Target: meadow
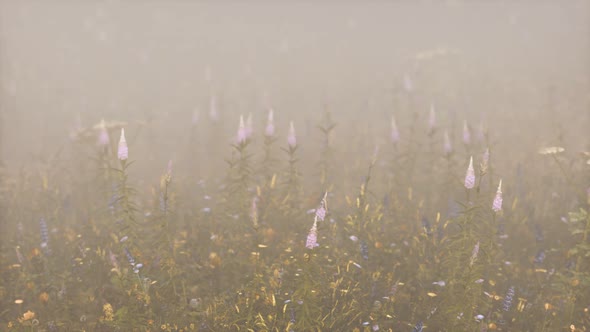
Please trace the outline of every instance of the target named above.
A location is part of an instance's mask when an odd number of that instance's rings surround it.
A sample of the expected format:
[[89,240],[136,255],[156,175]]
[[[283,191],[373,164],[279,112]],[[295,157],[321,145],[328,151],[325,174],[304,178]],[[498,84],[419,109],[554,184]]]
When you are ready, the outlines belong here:
[[[78,126],[68,133],[65,147],[49,154],[33,169],[24,167],[20,172],[2,173],[1,324],[8,331],[519,331],[585,331],[590,323],[590,214],[590,154],[586,151],[571,151],[561,134],[549,145],[527,150],[516,144],[508,151],[496,148],[499,130],[481,123],[451,122],[423,97],[406,74],[393,97],[395,107],[374,131],[353,122],[339,123],[327,105],[308,128],[280,119],[282,113],[269,107],[250,115],[220,118],[214,101],[207,112],[188,119],[183,140],[171,142],[183,157],[150,165],[150,169],[161,169],[159,178],[141,179],[133,173],[144,161],[135,154],[138,145],[148,149],[154,141],[167,140],[139,122],[102,121],[91,127]],[[520,152],[528,159],[516,158]]]
[[170,2],[54,2],[0,2],[0,258],[0,331],[297,331],[415,331],[556,331],[590,331],[590,104],[588,2],[471,2],[453,1],[329,4],[245,4]]

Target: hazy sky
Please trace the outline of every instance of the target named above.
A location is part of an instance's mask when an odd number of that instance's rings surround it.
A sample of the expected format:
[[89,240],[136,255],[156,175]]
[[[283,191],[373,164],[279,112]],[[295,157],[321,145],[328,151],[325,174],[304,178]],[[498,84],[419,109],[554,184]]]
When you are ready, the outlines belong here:
[[[312,112],[325,102],[341,112],[353,113],[366,103],[375,109],[405,72],[414,73],[420,56],[427,57],[432,50],[444,50],[452,60],[442,75],[452,75],[452,68],[461,68],[461,75],[470,77],[495,75],[530,79],[534,82],[577,82],[587,87],[590,70],[590,6],[587,1],[470,1],[432,1],[353,3],[326,2],[322,4],[281,2],[249,4],[226,2],[214,4],[186,1],[18,1],[0,0],[0,105],[2,113],[2,153],[5,160],[24,161],[34,152],[55,149],[67,139],[67,131],[74,125],[78,113],[84,125],[90,125],[104,117],[124,120],[145,119],[147,115],[165,118],[179,117],[185,122],[196,108],[205,109],[211,94],[219,95],[227,112],[233,114],[261,111],[267,101],[296,117],[296,112]],[[477,95],[472,95],[470,105],[478,103]]]

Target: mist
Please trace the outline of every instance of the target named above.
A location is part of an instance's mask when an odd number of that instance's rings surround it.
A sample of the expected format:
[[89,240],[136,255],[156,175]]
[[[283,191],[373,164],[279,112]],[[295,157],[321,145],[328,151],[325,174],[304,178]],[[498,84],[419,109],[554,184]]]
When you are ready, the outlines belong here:
[[[590,190],[590,7],[589,1],[460,1],[322,2],[58,1],[48,2],[0,0],[0,149],[1,267],[0,323],[14,329],[35,325],[51,331],[79,328],[93,330],[174,330],[231,331],[245,328],[270,331],[409,330],[447,331],[488,329],[529,331],[590,328],[589,253],[588,249]],[[122,128],[128,153],[122,157]],[[73,269],[70,260],[85,263]],[[16,280],[27,277],[28,286]],[[501,300],[487,300],[496,293]]]

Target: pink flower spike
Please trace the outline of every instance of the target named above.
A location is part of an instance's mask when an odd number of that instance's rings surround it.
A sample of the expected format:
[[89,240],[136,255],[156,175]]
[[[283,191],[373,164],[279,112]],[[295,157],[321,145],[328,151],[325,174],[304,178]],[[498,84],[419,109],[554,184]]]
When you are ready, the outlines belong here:
[[121,129],[121,134],[118,146],[118,159],[122,161],[124,161],[128,159],[128,148],[125,136],[124,128]]
[[394,116],[392,114],[391,125],[391,139],[392,143],[397,144],[395,143],[399,142],[400,136],[397,126],[396,121]]
[[265,129],[265,134],[267,137],[271,137],[274,136],[275,131],[273,115],[273,109],[270,109],[268,114],[267,125]]
[[317,223],[315,220],[314,223],[309,232],[307,238],[306,244],[306,248],[310,249],[314,249],[315,247],[319,246],[317,242]]
[[471,157],[470,160],[468,168],[466,174],[464,184],[467,189],[471,189],[474,188],[475,184],[475,175],[473,165],[473,157]]
[[240,119],[239,126],[237,134],[237,143],[239,144],[244,144],[247,138],[246,130],[243,117],[244,116],[240,115]]
[[99,134],[98,141],[98,145],[104,147],[108,146],[110,142],[110,138],[105,124],[104,119],[103,119],[100,124]]
[[496,195],[493,201],[492,208],[496,213],[502,210],[502,202],[503,204],[502,192],[501,188],[502,184],[502,180],[500,180],[496,194]]
[[444,135],[444,145],[443,147],[444,153],[446,156],[450,155],[453,151],[453,150],[449,135],[447,130],[445,130]]
[[469,145],[471,142],[471,136],[469,128],[466,121],[464,121],[463,132],[463,142],[465,145]]
[[287,140],[288,144],[291,148],[295,148],[297,146],[297,142],[296,137],[294,125],[293,121],[291,121],[288,135]]

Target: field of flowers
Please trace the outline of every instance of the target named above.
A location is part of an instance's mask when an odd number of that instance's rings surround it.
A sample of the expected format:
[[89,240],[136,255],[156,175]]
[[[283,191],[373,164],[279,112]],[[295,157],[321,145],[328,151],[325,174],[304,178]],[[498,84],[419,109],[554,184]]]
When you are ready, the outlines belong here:
[[[76,126],[62,148],[47,152],[35,166],[1,172],[0,330],[9,331],[587,331],[590,327],[590,174],[589,131],[574,134],[559,126],[537,145],[531,126],[522,121],[466,121],[441,111],[427,92],[418,90],[407,74],[393,93],[393,104],[373,106],[382,109],[383,118],[344,117],[327,105],[305,122],[286,120],[278,108],[267,107],[242,115],[220,114],[213,96],[207,113],[187,118],[178,140],[171,140],[132,118],[123,122],[104,120],[92,126]],[[150,146],[164,140],[172,149],[148,158]],[[497,145],[505,136],[521,131],[523,139]],[[148,178],[139,169],[157,169],[161,176]]]

